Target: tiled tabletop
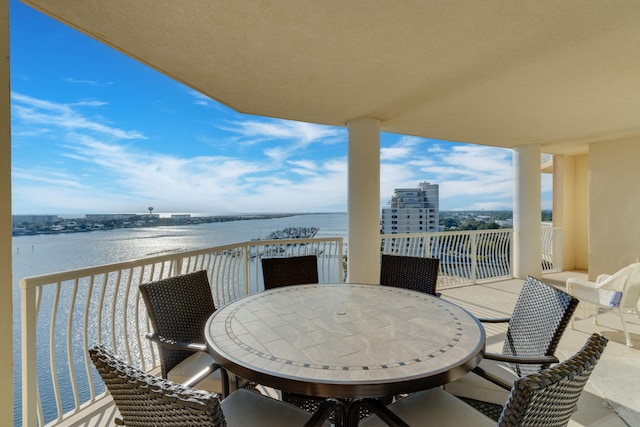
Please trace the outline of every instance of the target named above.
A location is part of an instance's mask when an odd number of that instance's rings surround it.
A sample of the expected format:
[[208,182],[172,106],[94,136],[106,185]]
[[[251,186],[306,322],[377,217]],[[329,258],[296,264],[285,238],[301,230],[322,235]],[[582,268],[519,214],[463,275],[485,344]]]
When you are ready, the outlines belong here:
[[477,365],[483,355],[485,339],[484,330],[476,318],[458,306],[436,297],[414,291],[377,285],[320,284],[283,287],[255,294],[238,300],[216,311],[207,324],[206,333],[209,351],[217,362],[232,372],[261,384],[296,393],[338,397],[372,397],[411,392],[452,381]]

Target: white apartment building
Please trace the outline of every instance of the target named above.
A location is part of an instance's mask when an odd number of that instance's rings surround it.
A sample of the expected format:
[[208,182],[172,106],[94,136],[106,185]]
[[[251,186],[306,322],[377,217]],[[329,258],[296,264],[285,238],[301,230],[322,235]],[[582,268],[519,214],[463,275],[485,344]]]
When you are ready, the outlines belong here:
[[381,234],[419,233],[439,231],[439,185],[426,182],[419,183],[419,188],[396,188],[389,204],[391,207],[382,209],[381,223]]

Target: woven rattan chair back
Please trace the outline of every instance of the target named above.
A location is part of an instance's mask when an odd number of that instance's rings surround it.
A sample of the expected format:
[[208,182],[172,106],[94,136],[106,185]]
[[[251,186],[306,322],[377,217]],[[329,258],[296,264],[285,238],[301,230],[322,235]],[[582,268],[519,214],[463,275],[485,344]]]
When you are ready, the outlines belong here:
[[[140,291],[146,306],[153,330],[164,339],[183,342],[200,343],[205,343],[204,332],[205,323],[215,310],[211,289],[206,272],[203,270],[140,285]],[[183,360],[194,353],[190,351],[169,348],[165,346],[158,346],[162,377],[167,379],[167,373]]]
[[261,258],[264,286],[264,290],[285,286],[303,284],[311,284],[318,283],[318,263],[317,256],[313,255],[307,255],[303,256],[287,257]]
[[222,427],[226,425],[217,395],[208,392],[191,389],[149,374],[126,364],[103,346],[97,345],[89,349],[90,356],[96,368],[112,397],[123,419],[115,421],[119,425],[146,427],[193,426]]
[[433,295],[437,295],[436,290],[439,267],[439,258],[402,256],[383,254],[381,258],[381,263],[380,284],[383,285],[411,289],[427,293]]
[[593,334],[582,349],[571,358],[552,367],[519,379],[515,382],[509,397],[498,422],[498,427],[532,426],[541,427],[563,427],[567,425],[576,408],[576,404],[585,385],[609,340],[597,334]]
[[[579,301],[567,293],[537,279],[529,276],[525,281],[516,304],[509,323],[503,348],[502,354],[508,356],[519,356],[524,357],[546,355],[553,355]],[[536,364],[510,364],[519,376],[523,376],[535,373],[549,366]]]

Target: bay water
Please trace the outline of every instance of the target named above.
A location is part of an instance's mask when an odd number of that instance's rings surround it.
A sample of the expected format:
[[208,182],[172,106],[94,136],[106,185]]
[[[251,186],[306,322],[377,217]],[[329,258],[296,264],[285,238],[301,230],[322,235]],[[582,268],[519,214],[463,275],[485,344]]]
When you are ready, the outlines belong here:
[[264,238],[273,232],[290,227],[319,227],[316,237],[343,237],[346,242],[347,228],[347,213],[329,213],[298,215],[279,218],[159,227],[133,228],[85,232],[20,236],[12,237],[13,263],[13,310],[14,386],[14,425],[21,425],[21,379],[19,367],[21,363],[20,314],[20,299],[19,278],[28,277],[161,255],[248,241],[257,238]]

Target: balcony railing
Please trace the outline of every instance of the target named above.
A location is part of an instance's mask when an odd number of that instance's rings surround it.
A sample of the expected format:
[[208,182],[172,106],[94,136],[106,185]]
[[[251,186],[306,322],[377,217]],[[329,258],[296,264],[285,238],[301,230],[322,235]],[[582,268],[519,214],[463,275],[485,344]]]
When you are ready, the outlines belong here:
[[440,259],[440,269],[438,281],[438,288],[456,285],[470,284],[502,278],[513,278],[512,267],[513,229],[498,229],[492,230],[449,232],[382,235],[382,253],[423,257],[434,257]]
[[543,223],[541,232],[542,242],[542,263],[543,273],[546,273],[562,271],[563,267],[563,259],[562,255],[563,251],[562,244],[562,229],[559,227],[554,227],[548,223]]
[[95,403],[104,397],[102,381],[93,373],[86,349],[97,343],[105,343],[132,364],[150,371],[159,365],[157,352],[144,337],[150,330],[150,324],[138,290],[139,284],[175,275],[203,269],[208,272],[215,303],[218,307],[245,295],[257,292],[262,286],[260,257],[270,257],[314,254],[318,256],[320,282],[341,282],[343,278],[342,238],[324,238],[322,239],[255,241],[156,257],[133,261],[21,279],[22,365],[22,424],[26,426],[57,425],[78,414],[85,406]]
[[[26,426],[57,425],[85,414],[87,407],[101,402],[105,396],[102,382],[92,369],[86,350],[95,343],[105,343],[132,364],[146,370],[156,369],[159,363],[156,349],[144,337],[150,330],[150,324],[138,290],[138,284],[202,269],[207,270],[216,306],[221,306],[240,297],[262,290],[261,257],[318,254],[320,283],[342,282],[345,276],[342,237],[312,239],[253,241],[132,261],[21,279],[22,365],[22,424]],[[442,288],[512,277],[513,229],[396,235],[381,235],[381,249],[383,253],[419,256],[435,256],[441,259],[438,287]],[[546,265],[557,268],[561,265],[553,255],[561,252],[554,229],[544,230],[543,237],[552,242]]]

